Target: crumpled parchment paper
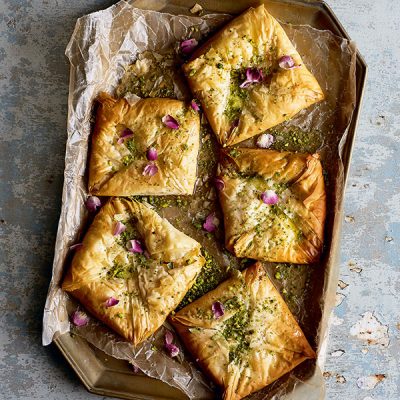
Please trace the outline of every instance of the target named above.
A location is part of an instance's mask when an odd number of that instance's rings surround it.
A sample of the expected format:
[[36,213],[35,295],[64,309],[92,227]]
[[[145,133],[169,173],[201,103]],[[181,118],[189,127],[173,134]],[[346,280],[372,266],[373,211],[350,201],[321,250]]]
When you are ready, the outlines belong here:
[[[132,5],[139,2],[121,1],[108,9],[85,16],[78,20],[66,52],[71,64],[68,117],[68,127],[62,207],[55,248],[53,272],[44,312],[43,331],[43,345],[49,345],[56,336],[70,332],[69,314],[77,305],[60,289],[64,268],[68,267],[71,256],[68,248],[77,241],[88,221],[88,215],[84,205],[87,195],[86,169],[94,100],[100,91],[114,92],[128,65],[135,61],[140,54],[146,51],[161,53],[169,51],[175,47],[177,42],[190,37],[202,38],[230,19],[230,15],[210,14],[202,17],[188,16],[179,16],[136,8]],[[307,65],[316,76],[326,95],[326,100],[298,114],[294,119],[283,124],[280,129],[300,128],[305,131],[317,131],[320,139],[315,149],[321,154],[324,167],[327,173],[327,185],[329,212],[327,216],[326,245],[323,258],[319,265],[309,266],[310,275],[307,284],[307,293],[291,305],[292,310],[300,322],[315,348],[319,349],[319,359],[323,360],[328,316],[334,303],[335,278],[338,272],[336,248],[333,244],[339,237],[339,217],[343,192],[343,165],[341,159],[342,149],[346,142],[347,130],[355,104],[355,45],[326,31],[319,31],[308,26],[283,25],[289,36],[295,44]],[[163,326],[152,338],[135,348],[99,322],[92,318],[89,324],[73,331],[95,346],[114,357],[130,361],[148,375],[162,380],[180,389],[191,399],[207,399],[215,396],[209,382],[189,359],[183,349],[178,359],[172,359],[162,352],[153,349],[162,348]],[[256,399],[294,399],[301,400],[324,399],[324,384],[320,369],[312,362],[306,362],[296,374],[292,373],[250,397]],[[153,1],[146,5],[158,9],[166,6],[163,2]],[[185,97],[176,84],[175,93],[177,98]],[[250,140],[240,145],[253,146],[254,141]],[[273,277],[275,266],[269,265]],[[285,282],[276,282],[278,287]]]

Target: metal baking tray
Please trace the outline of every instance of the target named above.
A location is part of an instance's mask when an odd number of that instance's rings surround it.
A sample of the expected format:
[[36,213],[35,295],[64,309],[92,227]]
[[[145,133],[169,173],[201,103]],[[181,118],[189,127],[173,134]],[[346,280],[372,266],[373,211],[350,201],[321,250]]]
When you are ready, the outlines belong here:
[[[147,400],[188,399],[181,391],[159,380],[148,377],[143,374],[135,374],[128,362],[116,359],[107,355],[89,344],[81,338],[68,333],[55,338],[54,342],[84,384],[88,391],[99,395],[116,397],[124,399]],[[220,13],[238,14],[249,7],[264,3],[271,14],[280,20],[288,23],[309,25],[318,29],[329,30],[338,36],[351,40],[349,36],[329,6],[324,1],[300,0],[280,0],[260,1],[238,0],[234,2],[227,0],[213,1],[209,0],[198,1],[207,13]],[[356,70],[356,104],[343,150],[344,178],[346,183],[351,157],[367,74],[367,66],[362,56],[357,51]],[[157,11],[168,12],[173,14],[190,15],[189,9],[196,1],[191,2],[175,0],[159,2],[138,0],[131,3],[138,8],[154,9],[157,5]]]

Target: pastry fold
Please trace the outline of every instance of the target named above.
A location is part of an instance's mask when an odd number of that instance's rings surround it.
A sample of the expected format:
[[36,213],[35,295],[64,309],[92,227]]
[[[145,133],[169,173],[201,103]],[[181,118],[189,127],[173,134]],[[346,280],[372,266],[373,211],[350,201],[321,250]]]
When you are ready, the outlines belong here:
[[[183,101],[161,98],[152,98],[142,99],[131,105],[126,99],[115,99],[105,93],[101,93],[98,98],[98,105],[96,121],[91,144],[91,154],[89,166],[89,193],[104,196],[159,195],[168,195],[193,194],[196,179],[200,129],[199,114],[184,105]],[[174,118],[179,124],[179,129],[173,129],[165,125],[161,119],[168,115]],[[154,161],[148,161],[147,152],[151,147],[157,151],[158,158]],[[146,174],[145,165],[153,165],[157,166],[157,172],[153,175]]]
[[[267,11],[263,4],[256,8],[251,8],[233,20],[196,51],[190,61],[182,67],[193,93],[200,101],[209,122],[220,143],[225,146],[233,145],[260,133],[291,118],[301,110],[323,99],[324,94],[316,79],[307,68],[282,27]],[[243,88],[239,87],[246,81],[246,72],[248,68],[262,72],[261,82],[254,82]],[[290,56],[294,63],[294,69],[285,69],[278,65],[283,56]]]
[[[309,344],[301,329],[259,262],[241,272],[237,271],[236,275],[221,284],[215,289],[176,313],[170,320],[187,348],[202,368],[224,391],[223,400],[238,400],[268,385],[291,370],[306,359],[315,358],[315,353]],[[224,310],[224,314],[219,317],[212,312],[216,305]]]
[[[125,338],[136,345],[146,339],[161,326],[171,311],[175,309],[194,282],[205,261],[201,253],[200,244],[175,228],[147,205],[135,201],[113,198],[99,211],[84,238],[82,248],[77,250],[61,287],[79,300],[90,312]],[[143,253],[135,253],[128,251],[130,240],[137,240],[141,245]],[[114,235],[117,222],[124,223],[126,230],[118,235]],[[106,301],[111,298],[118,300],[118,304],[111,307],[106,307]]]
[[[326,197],[322,166],[318,154],[305,154],[257,149],[239,148],[228,152],[223,150],[219,167],[219,174],[225,185],[224,190],[220,191],[219,195],[224,217],[226,247],[237,256],[272,262],[286,262],[304,264],[315,262],[319,260],[323,245],[324,227],[326,212]],[[263,203],[263,193],[273,193],[279,197],[276,204],[271,205]]]

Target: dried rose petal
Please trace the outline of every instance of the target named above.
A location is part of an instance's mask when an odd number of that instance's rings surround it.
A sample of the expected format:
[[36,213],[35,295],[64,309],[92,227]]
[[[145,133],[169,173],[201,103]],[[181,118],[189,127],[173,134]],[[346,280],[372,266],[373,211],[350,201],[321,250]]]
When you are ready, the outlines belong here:
[[170,115],[166,115],[162,118],[162,123],[163,121],[164,125],[171,129],[179,129],[179,125],[180,126],[178,122],[175,118]]
[[180,351],[178,347],[174,344],[172,343],[174,339],[174,336],[171,331],[167,330],[166,331],[164,337],[164,347],[166,351],[169,355],[170,357],[174,357],[178,355]]
[[152,147],[147,150],[147,158],[149,161],[153,161],[157,160],[158,156],[158,154],[157,150],[153,147]]
[[197,112],[199,112],[200,111],[200,107],[199,106],[195,100],[192,100],[190,104],[192,109]]
[[274,136],[270,134],[265,134],[265,133],[261,135],[258,138],[256,143],[258,147],[267,149],[268,148],[274,143]]
[[278,60],[278,64],[280,68],[287,70],[289,70],[300,67],[302,65],[295,65],[295,63],[292,57],[288,55],[284,55]]
[[129,240],[127,244],[127,249],[129,252],[136,253],[143,253],[143,247],[140,241],[138,240]]
[[89,212],[95,212],[101,206],[101,202],[99,198],[96,196],[90,196],[86,201],[85,205]]
[[172,343],[170,344],[165,344],[164,346],[166,351],[170,357],[176,357],[180,352],[179,348],[174,344]]
[[217,190],[219,191],[223,191],[225,187],[225,184],[222,178],[218,177],[215,177],[214,180],[214,184]]
[[113,234],[115,236],[121,235],[120,234],[126,230],[126,226],[121,222],[119,221],[115,223]]
[[279,199],[278,195],[272,190],[267,190],[267,191],[262,193],[261,196],[262,201],[266,204],[271,205],[278,203]]
[[117,142],[119,144],[121,144],[125,141],[129,139],[134,136],[133,132],[128,128],[125,128],[122,133],[120,137]]
[[173,342],[174,336],[171,331],[167,330],[166,331],[164,336],[165,344],[171,344]]
[[189,39],[187,39],[183,41],[180,43],[180,47],[181,51],[185,54],[189,54],[192,53],[195,48],[198,44],[197,40],[193,38]]
[[87,325],[89,318],[86,313],[82,311],[76,310],[71,315],[70,319],[71,321],[74,325],[79,327]]
[[83,243],[79,243],[75,244],[69,247],[69,250],[74,251],[76,251],[83,247]]
[[112,307],[118,304],[119,302],[119,300],[114,298],[115,297],[111,297],[105,301],[105,307],[107,308]]
[[158,168],[154,163],[150,162],[144,167],[143,174],[144,175],[151,176],[149,177],[153,176],[158,173]]
[[246,79],[240,86],[240,88],[245,88],[249,86],[253,83],[257,83],[261,82],[264,78],[262,70],[257,68],[247,68],[246,71]]
[[219,224],[219,220],[215,215],[215,213],[212,213],[208,215],[203,225],[203,228],[208,232],[213,232]]
[[221,302],[217,301],[212,304],[212,311],[215,319],[218,319],[224,315],[225,311],[224,305]]

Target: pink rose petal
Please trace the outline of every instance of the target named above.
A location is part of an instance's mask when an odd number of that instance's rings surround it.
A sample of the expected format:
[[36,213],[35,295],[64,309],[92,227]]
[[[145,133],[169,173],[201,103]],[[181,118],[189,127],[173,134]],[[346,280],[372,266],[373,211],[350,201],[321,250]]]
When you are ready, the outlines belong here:
[[265,133],[261,135],[258,138],[256,143],[258,147],[266,149],[270,147],[274,142],[274,136],[270,134],[265,134]]
[[86,201],[85,205],[89,212],[93,212],[97,211],[98,208],[101,207],[101,203],[100,199],[96,196],[90,196]]
[[240,88],[245,88],[249,86],[254,83],[258,83],[262,81],[264,78],[262,70],[258,68],[247,68],[246,71],[246,79],[240,86]]
[[115,297],[111,297],[105,301],[105,304],[106,308],[109,308],[114,306],[118,304],[119,302],[119,300],[114,298]]
[[164,336],[165,344],[171,344],[173,342],[174,338],[174,336],[171,331],[167,330],[166,331]]
[[217,190],[219,191],[223,191],[225,187],[225,184],[222,178],[218,177],[215,177],[214,180],[214,184]]
[[200,111],[200,107],[199,106],[195,100],[192,100],[190,104],[192,109],[197,112],[199,112]]
[[172,344],[165,344],[164,346],[167,353],[170,357],[176,357],[180,352],[180,350],[175,344],[171,343]]
[[219,220],[218,219],[215,215],[215,213],[212,213],[208,215],[203,225],[203,228],[208,232],[213,232],[219,224]]
[[178,122],[175,118],[170,115],[166,115],[162,118],[162,123],[163,121],[164,125],[171,129],[179,129],[179,125],[180,126]]
[[174,344],[172,343],[174,339],[174,336],[171,331],[167,330],[166,331],[164,337],[164,347],[166,351],[169,355],[170,357],[174,357],[178,355],[180,351],[178,347]]
[[218,319],[224,315],[225,311],[224,305],[221,302],[217,301],[212,304],[212,311],[215,319]]
[[158,154],[157,150],[153,147],[152,147],[148,149],[146,154],[149,161],[153,161],[157,160],[158,156]]
[[126,226],[121,222],[119,221],[115,223],[113,234],[115,236],[121,235],[120,234],[126,230]]
[[71,321],[74,325],[79,327],[87,325],[89,318],[86,313],[82,311],[76,310],[71,315],[70,319]]
[[266,204],[270,205],[274,205],[278,203],[279,199],[278,195],[272,190],[267,190],[267,191],[262,193],[261,196],[262,201]]
[[302,65],[295,65],[295,63],[292,57],[288,55],[284,55],[278,60],[278,64],[280,68],[287,70],[289,70],[300,67]]
[[151,176],[149,177],[153,176],[158,173],[158,166],[151,162],[144,167],[143,174],[144,175]]
[[144,250],[143,249],[142,243],[138,240],[129,240],[127,244],[127,250],[132,253],[143,253]]
[[132,131],[128,128],[125,128],[122,133],[120,137],[117,142],[118,144],[122,144],[125,141],[133,137],[134,135]]
[[187,39],[183,41],[180,43],[180,47],[181,51],[185,54],[191,54],[198,44],[197,40],[193,38],[189,39]]

